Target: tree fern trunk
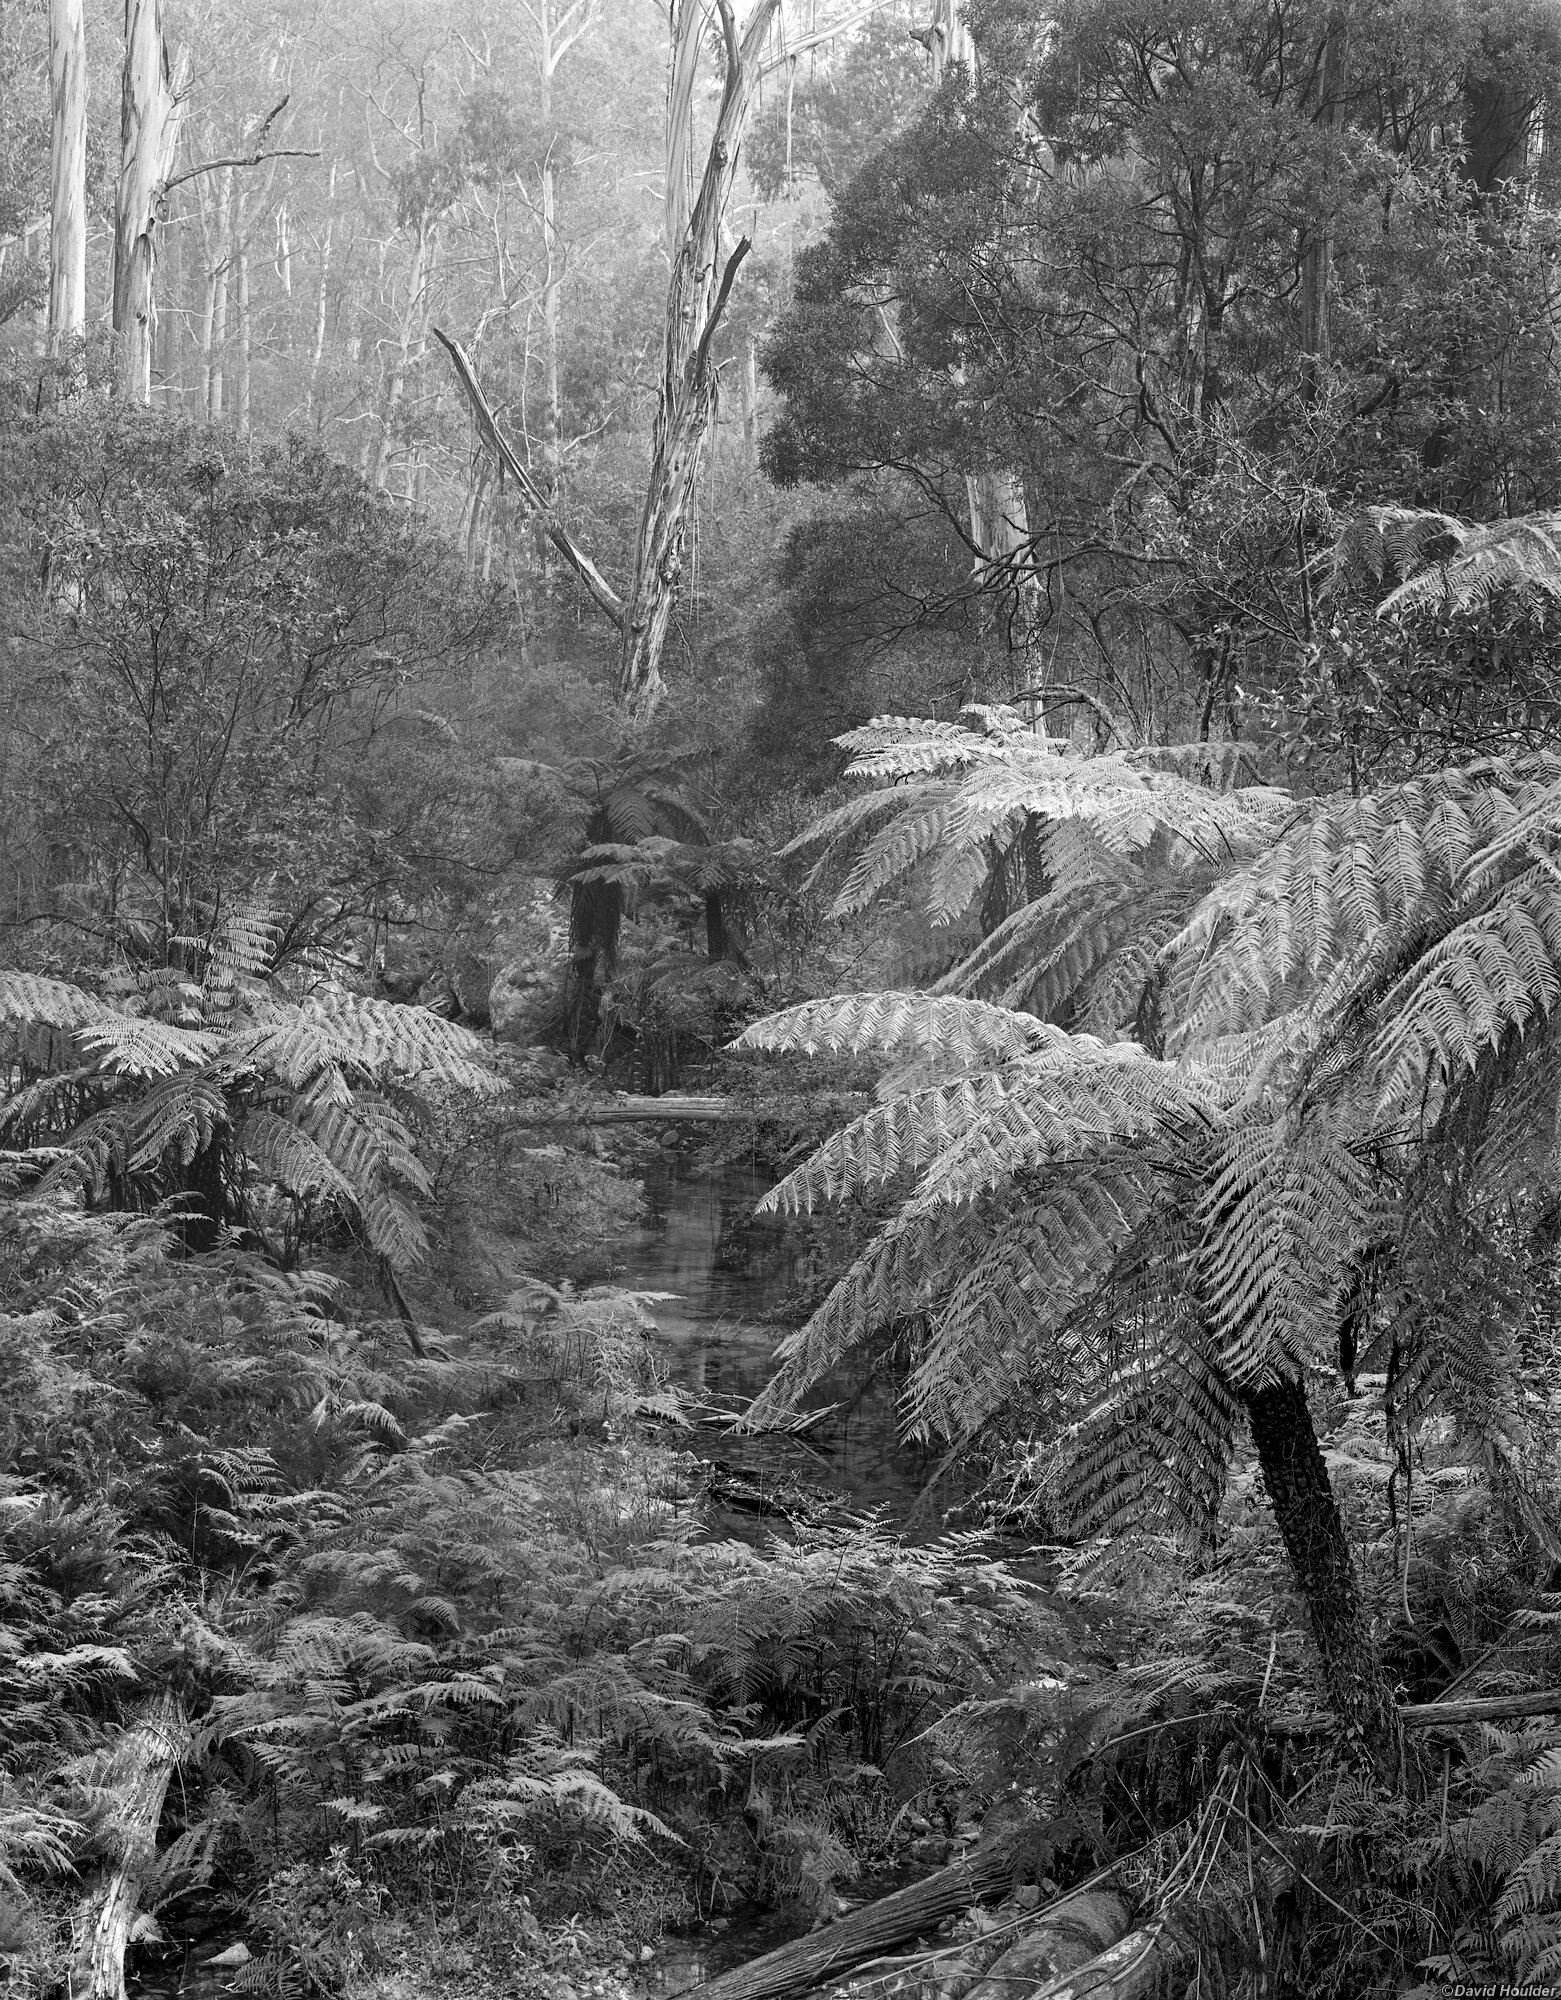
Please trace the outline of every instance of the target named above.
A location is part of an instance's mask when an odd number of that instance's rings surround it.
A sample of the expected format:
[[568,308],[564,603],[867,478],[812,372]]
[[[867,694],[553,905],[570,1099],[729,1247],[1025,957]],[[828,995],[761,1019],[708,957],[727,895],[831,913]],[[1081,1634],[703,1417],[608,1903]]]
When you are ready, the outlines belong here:
[[1368,1629],[1353,1562],[1302,1384],[1290,1379],[1246,1391],[1245,1405],[1267,1492],[1289,1557],[1297,1589],[1306,1603],[1332,1706],[1343,1727],[1382,1775],[1395,1780],[1400,1770],[1402,1742],[1396,1707]]

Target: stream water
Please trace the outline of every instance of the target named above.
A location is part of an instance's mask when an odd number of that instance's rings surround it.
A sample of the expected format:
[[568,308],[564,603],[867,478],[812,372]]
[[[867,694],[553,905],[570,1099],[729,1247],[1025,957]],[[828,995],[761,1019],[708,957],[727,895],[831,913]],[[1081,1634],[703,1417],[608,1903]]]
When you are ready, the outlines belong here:
[[653,1163],[646,1177],[648,1225],[628,1247],[614,1279],[630,1289],[673,1293],[652,1307],[666,1343],[670,1376],[699,1413],[693,1449],[743,1488],[743,1505],[719,1508],[717,1531],[751,1533],[738,1514],[761,1520],[766,1500],[805,1487],[827,1493],[851,1513],[880,1508],[891,1525],[913,1536],[938,1534],[944,1510],[961,1496],[935,1479],[936,1459],[898,1441],[895,1384],[869,1365],[842,1371],[826,1392],[809,1396],[805,1408],[817,1413],[804,1434],[742,1434],[729,1428],[730,1419],[764,1388],[775,1370],[775,1345],[800,1319],[798,1300],[820,1252],[803,1231],[753,1213],[772,1177],[740,1166],[696,1173],[674,1159]]
[[[730,1421],[771,1379],[776,1342],[800,1320],[800,1302],[821,1251],[804,1230],[754,1216],[771,1177],[739,1166],[697,1173],[672,1156],[652,1161],[646,1174],[646,1223],[625,1242],[613,1281],[629,1289],[673,1294],[652,1307],[664,1340],[670,1378],[689,1398],[692,1449],[712,1468],[711,1532],[756,1540],[782,1525],[801,1492],[817,1498],[821,1512],[837,1517],[879,1509],[889,1525],[916,1538],[940,1533],[943,1511],[960,1496],[933,1479],[936,1461],[899,1443],[893,1382],[864,1366],[808,1402],[819,1413],[804,1435],[734,1433]],[[659,1959],[668,1994],[755,1954],[807,1927],[795,1906],[774,1911],[741,1910],[706,1936],[671,1943]],[[199,1963],[140,1965],[129,1986],[136,2000],[208,2000],[234,1991],[230,1976]],[[197,1957],[232,1939],[227,1932],[203,1944]]]

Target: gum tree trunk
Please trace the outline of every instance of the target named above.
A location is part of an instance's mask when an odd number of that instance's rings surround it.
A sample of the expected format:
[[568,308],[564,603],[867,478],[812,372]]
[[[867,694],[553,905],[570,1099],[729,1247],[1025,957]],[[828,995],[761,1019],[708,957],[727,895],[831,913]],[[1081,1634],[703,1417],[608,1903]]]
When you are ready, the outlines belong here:
[[306,421],[314,421],[316,396],[323,355],[328,313],[328,284],[331,261],[337,165],[334,158],[330,166],[326,200],[326,212],[321,244],[314,321],[306,398]]
[[1369,1631],[1350,1549],[1301,1383],[1283,1379],[1244,1393],[1245,1406],[1264,1481],[1297,1588],[1306,1605],[1333,1711],[1344,1730],[1384,1778],[1396,1782],[1402,1767],[1401,1722]]
[[709,350],[737,271],[750,245],[745,237],[723,261],[721,250],[722,225],[761,71],[761,51],[782,0],[758,0],[740,40],[730,0],[717,0],[726,50],[726,76],[716,124],[692,207],[686,205],[686,177],[703,11],[697,0],[682,0],[675,26],[668,131],[666,195],[667,241],[672,262],[650,473],[623,627],[619,680],[620,696],[632,715],[652,713],[662,693],[661,658],[681,577],[688,510],[718,392]]
[[86,235],[85,186],[87,78],[83,0],[50,0],[49,27],[52,111],[51,138],[50,278],[48,308],[49,351],[57,357],[83,338],[85,330]]
[[157,229],[163,218],[166,184],[177,150],[187,76],[185,57],[173,63],[161,29],[158,0],[126,0],[126,43],[122,77],[121,168],[116,192],[113,321],[116,338],[116,387],[124,399],[148,405],[155,315],[154,292]]
[[1326,148],[1322,209],[1303,266],[1303,342],[1306,390],[1309,400],[1318,394],[1321,373],[1331,358],[1329,305],[1338,178],[1338,132],[1343,123],[1348,51],[1348,15],[1343,5],[1331,6],[1327,20],[1318,122]]

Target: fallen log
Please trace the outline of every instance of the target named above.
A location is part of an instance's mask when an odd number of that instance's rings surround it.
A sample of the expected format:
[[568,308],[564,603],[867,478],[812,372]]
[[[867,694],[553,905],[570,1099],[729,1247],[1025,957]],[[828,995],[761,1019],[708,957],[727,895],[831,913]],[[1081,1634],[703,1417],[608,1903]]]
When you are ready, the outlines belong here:
[[963,2000],[1008,2000],[1094,1961],[1117,1946],[1128,1932],[1132,1919],[1131,1905],[1120,1893],[1108,1887],[1074,1893],[1061,1899],[1038,1917],[1037,1926],[1009,1948],[967,1988],[962,1981],[951,1993],[945,1989],[948,2000],[963,1992]]
[[[1514,1719],[1561,1712],[1561,1689],[1553,1688],[1533,1692],[1404,1705],[1399,1711],[1400,1722],[1406,1730]],[[1295,1717],[1259,1718],[1263,1733],[1286,1738],[1315,1738],[1333,1734],[1339,1725],[1334,1717],[1319,1714]]]
[[859,1094],[822,1099],[786,1099],[752,1103],[714,1096],[667,1096],[656,1097],[622,1096],[563,1101],[525,1100],[505,1107],[495,1121],[499,1126],[592,1125],[635,1122],[650,1123],[801,1123],[824,1114],[835,1120],[848,1115],[850,1104],[861,1101]]
[[73,1925],[72,2000],[126,2000],[125,1958],[139,1906],[140,1889],[155,1858],[156,1836],[171,1775],[189,1746],[190,1730],[183,1708],[173,1695],[165,1695],[148,1704],[119,1737],[94,1777],[97,1788],[114,1796],[113,1815],[107,1830],[113,1858],[78,1907]]
[[1037,1987],[1009,1984],[1003,1991],[1003,2000],[1139,2000],[1152,1991],[1162,1971],[1164,1928],[1158,1921],[1130,1932],[1096,1956]]
[[979,1903],[1008,1895],[1026,1842],[1022,1833],[984,1845],[914,1884],[871,1902],[826,1927],[685,1991],[696,1992],[705,2000],[772,2000],[804,1994],[841,1976]]

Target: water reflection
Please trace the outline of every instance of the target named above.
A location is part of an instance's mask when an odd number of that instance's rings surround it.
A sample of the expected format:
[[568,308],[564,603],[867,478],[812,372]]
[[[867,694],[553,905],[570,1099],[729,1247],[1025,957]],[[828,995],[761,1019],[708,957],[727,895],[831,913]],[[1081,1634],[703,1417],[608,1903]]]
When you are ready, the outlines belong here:
[[[742,1410],[773,1374],[775,1345],[802,1317],[801,1297],[816,1277],[825,1249],[815,1233],[796,1222],[755,1218],[754,1208],[774,1178],[756,1166],[730,1166],[701,1174],[673,1160],[654,1162],[646,1178],[649,1225],[629,1248],[615,1278],[629,1287],[678,1294],[653,1309],[666,1340],[673,1380],[712,1416]],[[886,1507],[895,1524],[912,1533],[936,1534],[959,1494],[941,1481],[926,1495],[937,1459],[898,1441],[895,1382],[866,1362],[845,1370],[808,1399],[808,1409],[828,1409],[801,1439],[775,1435],[749,1437],[701,1424],[695,1445],[700,1455],[772,1483],[793,1481],[834,1490],[850,1508]]]

